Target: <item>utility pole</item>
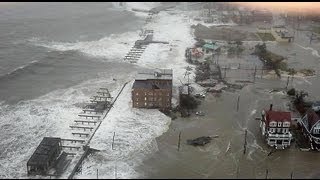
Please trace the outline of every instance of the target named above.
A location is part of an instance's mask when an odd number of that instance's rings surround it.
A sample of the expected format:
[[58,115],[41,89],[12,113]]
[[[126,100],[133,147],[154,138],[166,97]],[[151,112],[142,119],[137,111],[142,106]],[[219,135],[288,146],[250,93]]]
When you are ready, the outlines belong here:
[[245,135],[244,148],[243,154],[247,153],[246,152],[247,140],[247,128],[245,131]]
[[287,91],[289,80],[290,76],[288,76],[286,85],[286,89]]
[[178,145],[178,152],[180,150],[180,146],[181,136],[181,131],[179,132]]
[[112,146],[112,150],[114,150],[114,147],[113,149],[114,145],[115,132],[114,131],[113,137]]
[[266,172],[265,179],[269,178],[268,177],[268,169],[266,169]]
[[255,65],[254,74],[254,78],[253,82],[255,82],[256,76],[256,70],[257,72],[256,68],[257,68]]
[[240,96],[239,94],[237,101],[237,113],[239,110],[239,104]]
[[97,170],[97,180],[98,178],[98,168]]

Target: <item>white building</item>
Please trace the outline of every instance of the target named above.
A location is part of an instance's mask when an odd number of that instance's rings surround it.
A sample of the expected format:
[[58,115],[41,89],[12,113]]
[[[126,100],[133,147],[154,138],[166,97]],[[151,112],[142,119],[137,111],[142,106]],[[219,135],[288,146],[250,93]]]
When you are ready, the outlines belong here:
[[308,138],[312,149],[320,150],[320,123],[319,110],[317,114],[313,109],[309,109],[303,118],[299,119],[298,122],[302,127],[304,133]]
[[272,108],[272,103],[269,110],[263,111],[262,112],[262,117],[260,125],[261,131],[266,140],[268,145],[276,148],[277,149],[283,149],[289,146],[291,142],[292,138],[292,134],[289,130],[291,125],[291,113],[289,112],[277,111],[273,111]]

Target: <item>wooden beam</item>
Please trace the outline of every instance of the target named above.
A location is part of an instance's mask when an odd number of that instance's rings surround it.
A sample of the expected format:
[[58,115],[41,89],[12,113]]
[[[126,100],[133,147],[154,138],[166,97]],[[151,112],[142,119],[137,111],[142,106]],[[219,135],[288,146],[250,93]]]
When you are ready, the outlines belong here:
[[86,129],[90,129],[91,130],[95,128],[93,127],[85,126],[81,126],[71,125],[68,127],[73,128],[79,128],[79,129],[83,128],[85,130]]
[[75,142],[79,142],[84,143],[85,141],[86,140],[73,139],[60,139],[63,141],[68,141]]
[[76,146],[60,146],[63,148],[77,149],[80,149],[82,147]]
[[79,117],[87,117],[85,118],[91,117],[93,119],[94,118],[98,118],[99,120],[101,116],[99,115],[92,115],[82,114],[78,114]]
[[76,132],[72,132],[73,135],[78,135],[76,134],[80,135],[81,138],[81,135],[85,135],[87,138],[89,135],[89,133],[84,133]]
[[87,124],[91,123],[94,123],[94,125],[99,122],[95,121],[91,121],[85,120],[74,120],[76,123],[81,122],[82,124],[85,123],[89,123]]
[[85,113],[88,112],[92,113],[90,112],[95,112],[96,114],[101,113],[99,114],[103,114],[104,111],[102,110],[88,109],[85,109],[81,110]]

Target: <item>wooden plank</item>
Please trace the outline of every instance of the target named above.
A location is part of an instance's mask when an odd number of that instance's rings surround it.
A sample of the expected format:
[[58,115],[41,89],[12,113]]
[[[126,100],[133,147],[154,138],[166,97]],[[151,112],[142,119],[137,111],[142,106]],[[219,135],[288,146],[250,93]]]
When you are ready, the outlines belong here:
[[81,126],[71,125],[68,127],[73,128],[77,128],[82,129],[80,128],[85,129],[90,129],[91,130],[95,128],[93,127],[85,126]]
[[68,141],[75,142],[79,142],[84,143],[85,141],[86,140],[74,139],[60,139],[63,141]]
[[111,98],[111,96],[96,96],[98,95],[92,97],[97,98],[101,98],[99,99],[104,98]]
[[95,112],[97,114],[103,114],[103,110],[87,109],[86,109],[81,110],[85,113],[88,112],[92,113],[90,112]]
[[76,146],[60,146],[63,148],[76,149],[77,149],[77,150],[81,148],[82,147]]
[[79,117],[85,117],[86,119],[91,118],[91,119],[95,118],[100,119],[101,116],[94,116],[92,115],[90,116],[82,114],[78,114]]
[[85,135],[87,138],[89,135],[89,133],[84,133],[76,132],[72,132],[73,135],[80,135],[81,138],[81,135]]
[[98,119],[102,116],[98,115],[94,115],[82,114],[78,114],[79,117],[87,117],[85,118],[90,117],[92,118],[97,117]]
[[97,121],[93,121],[79,120],[75,120],[76,124],[77,123],[81,122],[82,124],[87,123],[87,124],[92,123],[95,125],[97,124],[95,123],[99,123]]

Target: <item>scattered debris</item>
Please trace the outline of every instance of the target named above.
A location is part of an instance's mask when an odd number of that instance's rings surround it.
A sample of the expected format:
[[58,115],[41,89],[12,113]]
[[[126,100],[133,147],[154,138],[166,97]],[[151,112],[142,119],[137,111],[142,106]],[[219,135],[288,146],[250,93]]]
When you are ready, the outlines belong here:
[[297,91],[293,88],[287,91],[287,95],[291,96],[295,96],[296,92]]
[[208,143],[211,143],[209,142],[213,139],[209,136],[204,136],[191,140],[187,140],[187,144],[189,145],[198,146],[203,146]]
[[197,111],[195,114],[199,116],[204,116],[205,114],[205,113],[201,111]]
[[231,142],[229,140],[229,143],[225,152],[226,153],[230,150],[231,146]]

